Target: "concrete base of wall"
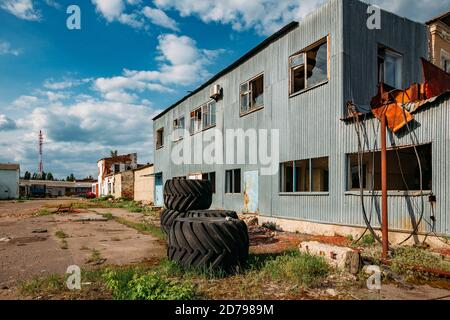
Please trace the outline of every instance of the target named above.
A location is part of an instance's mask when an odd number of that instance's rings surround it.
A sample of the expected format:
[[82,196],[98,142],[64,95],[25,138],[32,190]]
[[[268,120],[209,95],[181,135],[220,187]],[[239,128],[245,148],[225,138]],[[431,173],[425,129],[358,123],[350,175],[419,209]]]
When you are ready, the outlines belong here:
[[[355,240],[364,232],[365,228],[339,225],[327,224],[297,220],[284,219],[271,217],[259,216],[259,223],[262,224],[266,222],[271,222],[276,224],[279,229],[289,232],[296,232],[313,235],[334,236],[342,236],[346,237],[351,235]],[[389,242],[394,245],[398,244],[406,239],[409,234],[404,232],[389,232]],[[425,242],[433,248],[449,248],[450,245],[444,243],[434,236],[428,236]],[[419,235],[415,237],[411,237],[404,245],[414,245],[415,243],[420,244],[424,241],[425,235]],[[381,231],[376,233],[381,236]]]

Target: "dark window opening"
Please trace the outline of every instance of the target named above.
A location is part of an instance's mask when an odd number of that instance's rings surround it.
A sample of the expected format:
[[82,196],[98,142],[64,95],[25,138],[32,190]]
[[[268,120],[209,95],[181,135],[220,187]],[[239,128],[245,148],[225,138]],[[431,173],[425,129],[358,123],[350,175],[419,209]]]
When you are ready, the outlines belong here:
[[216,177],[215,172],[211,172],[209,173],[203,173],[202,175],[202,179],[205,180],[209,180],[211,183],[212,188],[212,192],[213,194],[216,193]]
[[235,169],[233,170],[226,170],[225,175],[225,192],[229,194],[240,194],[241,192],[241,170],[239,169]]
[[114,173],[119,173],[120,171],[120,164],[115,164],[114,167]]
[[[412,147],[402,147],[395,150],[387,150],[387,187],[389,191],[420,191],[420,167],[422,167],[422,189],[428,191],[432,191],[432,148],[431,144],[421,145],[416,147],[420,160],[420,166],[414,148]],[[364,190],[368,190],[381,191],[381,152],[378,151],[373,154],[369,152],[364,154],[361,165],[358,166],[358,154],[351,154],[347,156],[348,168],[349,172],[348,177],[348,190],[359,190],[360,186],[360,181],[358,172],[358,168],[361,168],[362,184]]]
[[157,149],[163,147],[164,143],[164,128],[163,128],[156,130],[156,147]]

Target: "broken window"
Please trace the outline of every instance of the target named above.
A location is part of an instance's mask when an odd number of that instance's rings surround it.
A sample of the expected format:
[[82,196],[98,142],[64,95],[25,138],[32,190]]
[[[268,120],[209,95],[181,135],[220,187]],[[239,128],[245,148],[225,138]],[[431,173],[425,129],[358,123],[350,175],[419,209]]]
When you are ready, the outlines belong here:
[[327,81],[328,79],[328,40],[326,38],[321,40],[316,45],[304,50],[289,58],[290,78],[290,94],[292,95],[308,88],[310,88]]
[[241,192],[241,170],[239,169],[235,169],[233,170],[226,170],[225,175],[225,192],[229,194],[240,194]]
[[200,108],[193,110],[190,114],[190,133],[193,134],[194,134],[201,131],[202,129],[202,109],[200,106]]
[[206,104],[202,107],[203,111],[203,128],[206,129],[212,127],[216,125],[216,102],[213,100]]
[[394,51],[384,47],[380,47],[378,50],[378,82],[381,83],[382,82],[392,87],[400,89],[402,88],[402,67],[403,59],[402,55]]
[[161,128],[156,131],[156,149],[160,148],[164,146],[164,128]]
[[264,103],[264,75],[262,74],[240,85],[240,113],[245,114],[259,108],[263,107]]
[[[387,188],[391,191],[416,191],[420,190],[420,166],[422,170],[422,178],[423,190],[432,190],[432,151],[431,144],[427,144],[416,147],[420,160],[420,165],[415,151],[413,147],[402,147],[392,150],[387,150]],[[359,190],[361,181],[364,190],[368,190],[381,191],[381,151],[373,153],[369,152],[362,155],[362,160],[358,166],[358,154],[353,154],[347,155],[348,173],[347,190]],[[359,176],[359,170],[361,173],[361,180]]]
[[114,173],[119,173],[120,171],[120,164],[114,164]]
[[208,173],[203,173],[202,178],[202,180],[207,180],[211,182],[212,189],[212,193],[216,193],[216,189],[215,187],[216,183],[216,179],[215,172],[212,172]]
[[174,120],[173,123],[173,130],[176,131],[177,136],[175,137],[175,141],[177,141],[183,139],[184,132],[185,126],[185,117],[183,116],[179,118]]
[[280,192],[288,193],[297,192],[329,192],[329,170],[328,157],[319,158],[286,162],[281,164],[280,188]]

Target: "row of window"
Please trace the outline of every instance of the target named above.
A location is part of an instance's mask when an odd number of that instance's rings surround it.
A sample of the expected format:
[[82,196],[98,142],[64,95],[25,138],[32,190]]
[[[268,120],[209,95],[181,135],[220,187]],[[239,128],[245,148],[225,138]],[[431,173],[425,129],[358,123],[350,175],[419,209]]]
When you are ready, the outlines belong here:
[[[329,37],[325,37],[311,46],[289,57],[289,95],[293,96],[304,91],[327,82],[330,76],[329,71],[330,58],[329,55]],[[392,87],[397,88],[402,88],[402,70],[403,58],[401,54],[383,46],[378,47],[378,81],[383,82]],[[260,109],[264,107],[264,74],[260,74],[241,84],[239,88],[240,106],[240,115],[242,116]],[[191,111],[190,116],[190,125],[189,130],[191,135],[215,126],[216,124],[216,101],[212,100]],[[173,130],[185,129],[185,118],[182,116],[173,121]],[[157,132],[156,141],[156,148],[160,148],[164,145],[163,136]],[[176,140],[182,139],[183,130],[180,130],[180,136],[176,137]],[[161,128],[159,133],[163,133],[163,128]]]
[[[432,190],[432,153],[431,143],[414,148],[409,147],[398,150],[388,150],[387,155],[387,160],[390,164],[388,171],[388,190],[405,191],[424,190]],[[329,157],[317,158],[284,162],[280,164],[280,184],[279,189],[281,193],[329,192]],[[358,165],[358,154],[347,154],[348,173],[347,184],[347,190],[359,190],[361,186],[365,190],[381,191],[381,152],[363,154]],[[238,194],[242,193],[241,180],[241,169],[225,170],[225,194]],[[201,179],[211,181],[214,194],[216,190],[216,172],[189,175],[188,179]],[[418,164],[417,155],[419,155],[421,165]],[[183,180],[187,177],[178,177]],[[422,171],[422,179],[419,178]]]

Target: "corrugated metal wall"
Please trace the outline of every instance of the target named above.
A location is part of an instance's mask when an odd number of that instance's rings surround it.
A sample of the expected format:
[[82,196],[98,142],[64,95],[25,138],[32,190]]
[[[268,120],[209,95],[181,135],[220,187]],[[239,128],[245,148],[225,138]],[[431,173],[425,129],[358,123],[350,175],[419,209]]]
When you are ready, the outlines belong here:
[[[385,12],[382,15],[382,29],[371,31],[366,28],[367,5],[355,0],[331,0],[319,10],[305,18],[298,27],[240,66],[217,81],[223,88],[224,96],[217,106],[217,129],[280,129],[280,162],[329,156],[330,176],[330,192],[304,195],[283,195],[279,193],[279,175],[259,177],[259,210],[261,215],[347,225],[363,226],[359,196],[346,192],[346,154],[357,152],[357,141],[354,126],[340,121],[344,114],[345,101],[352,100],[360,104],[367,104],[376,91],[377,79],[377,48],[380,43],[404,54],[403,81],[405,86],[414,81],[420,81],[419,57],[427,55],[427,32],[424,26]],[[242,210],[244,206],[243,194],[235,195],[224,194],[225,180],[225,170],[239,168],[244,172],[258,169],[258,165],[174,165],[171,161],[171,151],[177,142],[171,142],[168,136],[171,132],[173,120],[184,114],[188,129],[190,111],[209,100],[209,87],[189,98],[154,122],[154,131],[164,126],[166,138],[164,148],[155,151],[155,172],[163,172],[163,179],[199,172],[216,172],[216,193],[213,199],[213,207]],[[436,212],[438,218],[437,231],[448,234],[449,219],[447,213],[450,201],[446,202],[445,195],[450,182],[446,177],[447,165],[444,161],[449,140],[445,125],[449,121],[448,106],[443,105],[417,115],[417,121],[422,124],[416,131],[422,142],[433,142],[433,190],[438,197]],[[310,45],[330,34],[330,77],[328,83],[291,98],[288,93],[288,57]],[[239,84],[253,77],[264,71],[265,92],[263,109],[243,117],[239,116]],[[406,198],[396,196],[389,199],[391,228],[409,230]],[[407,136],[396,141],[398,145],[411,144]],[[213,134],[212,130],[206,130],[205,135]],[[368,209],[372,198],[367,197]],[[201,135],[193,135],[194,140]]]

